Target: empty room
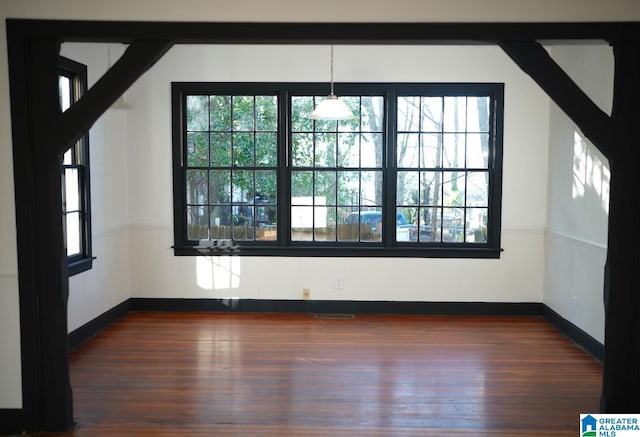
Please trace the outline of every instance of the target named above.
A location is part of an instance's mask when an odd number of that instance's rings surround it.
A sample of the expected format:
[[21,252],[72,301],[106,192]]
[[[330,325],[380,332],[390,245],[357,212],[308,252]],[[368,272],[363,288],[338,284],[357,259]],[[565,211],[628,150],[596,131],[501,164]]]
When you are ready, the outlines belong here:
[[640,28],[640,7],[630,1],[539,3],[534,10],[524,2],[329,2],[187,1],[41,2],[2,3],[2,92],[0,169],[0,432],[67,436],[136,435],[576,435],[582,415],[638,413],[640,384],[638,268],[633,199],[637,197],[635,168]]

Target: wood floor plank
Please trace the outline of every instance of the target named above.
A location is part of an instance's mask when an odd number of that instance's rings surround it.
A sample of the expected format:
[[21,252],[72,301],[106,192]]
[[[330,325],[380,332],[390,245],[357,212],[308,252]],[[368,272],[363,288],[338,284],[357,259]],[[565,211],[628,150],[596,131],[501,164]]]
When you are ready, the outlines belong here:
[[71,433],[43,434],[53,436],[161,436],[190,435],[380,436],[471,435],[481,436],[576,435],[580,413],[598,412],[602,366],[539,317],[357,316],[352,319],[317,319],[310,315],[270,314],[155,313],[130,313],[70,355],[70,363],[77,428]]

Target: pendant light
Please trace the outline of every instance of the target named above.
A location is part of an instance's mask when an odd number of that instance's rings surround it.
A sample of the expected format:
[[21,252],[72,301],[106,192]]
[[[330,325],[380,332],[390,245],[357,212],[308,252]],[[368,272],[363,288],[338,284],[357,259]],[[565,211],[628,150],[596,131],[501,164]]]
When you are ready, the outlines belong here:
[[320,102],[309,116],[308,118],[315,120],[347,120],[355,118],[354,114],[350,110],[345,103],[338,99],[334,92],[333,72],[334,68],[334,46],[331,44],[331,59],[330,94],[326,99]]

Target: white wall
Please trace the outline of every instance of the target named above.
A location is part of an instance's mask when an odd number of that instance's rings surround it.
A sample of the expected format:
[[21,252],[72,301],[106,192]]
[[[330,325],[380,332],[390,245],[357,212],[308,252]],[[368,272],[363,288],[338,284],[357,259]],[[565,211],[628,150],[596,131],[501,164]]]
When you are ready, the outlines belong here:
[[[5,1],[0,2],[0,75],[0,206],[0,273],[15,278],[17,273],[12,165],[12,149],[10,131],[9,99],[5,18],[94,19],[105,20],[282,21],[361,21],[365,22],[422,21],[428,22],[447,21],[466,22],[525,21],[627,21],[640,19],[640,3],[635,0],[567,0],[560,2],[556,0],[453,0],[445,2],[438,0],[357,0],[346,2],[342,0],[312,1],[275,0],[270,2],[259,0],[240,0],[232,2],[225,0],[113,0],[106,2],[102,0],[33,0]],[[20,369],[15,364],[15,357],[20,357],[20,349],[13,339],[19,328],[18,320],[5,318],[6,329],[0,330],[0,371],[5,381],[20,381]],[[527,239],[526,232],[518,234],[509,230],[523,226],[535,234],[539,222],[534,218],[530,224],[510,219],[510,215],[516,215],[516,211],[505,211],[506,227],[504,238],[505,248],[513,248],[512,253],[520,250],[528,251],[518,243],[520,238]],[[21,395],[19,387],[2,385],[0,392],[0,406],[21,406]],[[11,292],[0,292],[0,308],[11,314],[19,314],[15,286]],[[517,280],[518,271],[509,271],[508,261],[511,252],[505,252],[499,271],[482,270],[485,275],[507,272]],[[155,232],[167,225],[166,220],[152,219],[138,222],[144,224],[145,232]],[[512,155],[511,162],[516,168],[505,168],[506,176],[512,179],[517,176],[518,169],[526,166],[526,159],[516,163]],[[505,150],[505,157],[516,152],[517,145]],[[148,223],[163,223],[159,228],[148,227]],[[167,245],[171,242],[160,239],[157,244]],[[525,158],[536,153],[528,149]],[[540,290],[535,281],[531,290]],[[169,123],[167,114],[164,123]],[[530,293],[537,296],[539,291]]]
[[[335,50],[335,79],[341,81],[506,82],[506,104],[504,144],[503,252],[501,260],[326,258],[307,259],[274,257],[214,258],[174,257],[172,249],[172,202],[170,100],[170,81],[327,81],[329,48],[324,46],[176,46],[131,88],[127,96],[132,107],[128,124],[128,142],[131,146],[130,161],[130,192],[132,297],[233,297],[267,299],[300,299],[302,288],[310,288],[312,299],[535,302],[542,301],[543,241],[546,211],[547,137],[549,108],[547,96],[496,47],[477,47],[338,46]],[[335,289],[335,277],[344,278],[344,289]]]
[[[128,149],[126,133],[127,127],[127,108],[116,105],[105,113],[91,128],[89,142],[90,156],[92,226],[92,249],[95,259],[91,270],[72,276],[69,281],[70,287],[68,313],[68,330],[72,331],[122,302],[130,297],[128,202]],[[62,55],[87,65],[88,71],[88,86],[91,87],[113,63],[117,60],[124,50],[123,45],[65,43],[60,50]]]
[[[603,279],[606,256],[609,175],[608,162],[591,143],[587,141],[577,127],[555,104],[551,103],[549,138],[550,139],[548,212],[545,254],[545,282],[544,303],[601,342],[604,341]],[[610,47],[604,44],[592,46],[556,46],[551,49],[552,56],[603,111],[609,114],[611,110],[613,83],[613,55]]]

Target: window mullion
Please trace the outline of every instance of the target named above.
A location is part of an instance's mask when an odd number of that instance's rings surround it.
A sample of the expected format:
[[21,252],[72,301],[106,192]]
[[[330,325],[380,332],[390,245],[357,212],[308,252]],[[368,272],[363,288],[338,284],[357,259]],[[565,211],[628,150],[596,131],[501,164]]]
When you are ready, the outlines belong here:
[[281,90],[278,94],[278,120],[277,124],[278,134],[278,155],[277,159],[278,165],[277,203],[278,207],[277,228],[278,241],[282,248],[290,246],[291,240],[291,230],[290,226],[291,220],[291,153],[290,148],[292,146],[290,126],[291,128],[291,96],[289,92]]
[[397,171],[396,147],[397,125],[397,94],[390,90],[385,93],[384,116],[385,123],[384,142],[385,144],[383,156],[383,181],[384,185],[383,192],[383,215],[385,218],[383,221],[383,244],[387,247],[391,247],[395,246],[396,235]]

